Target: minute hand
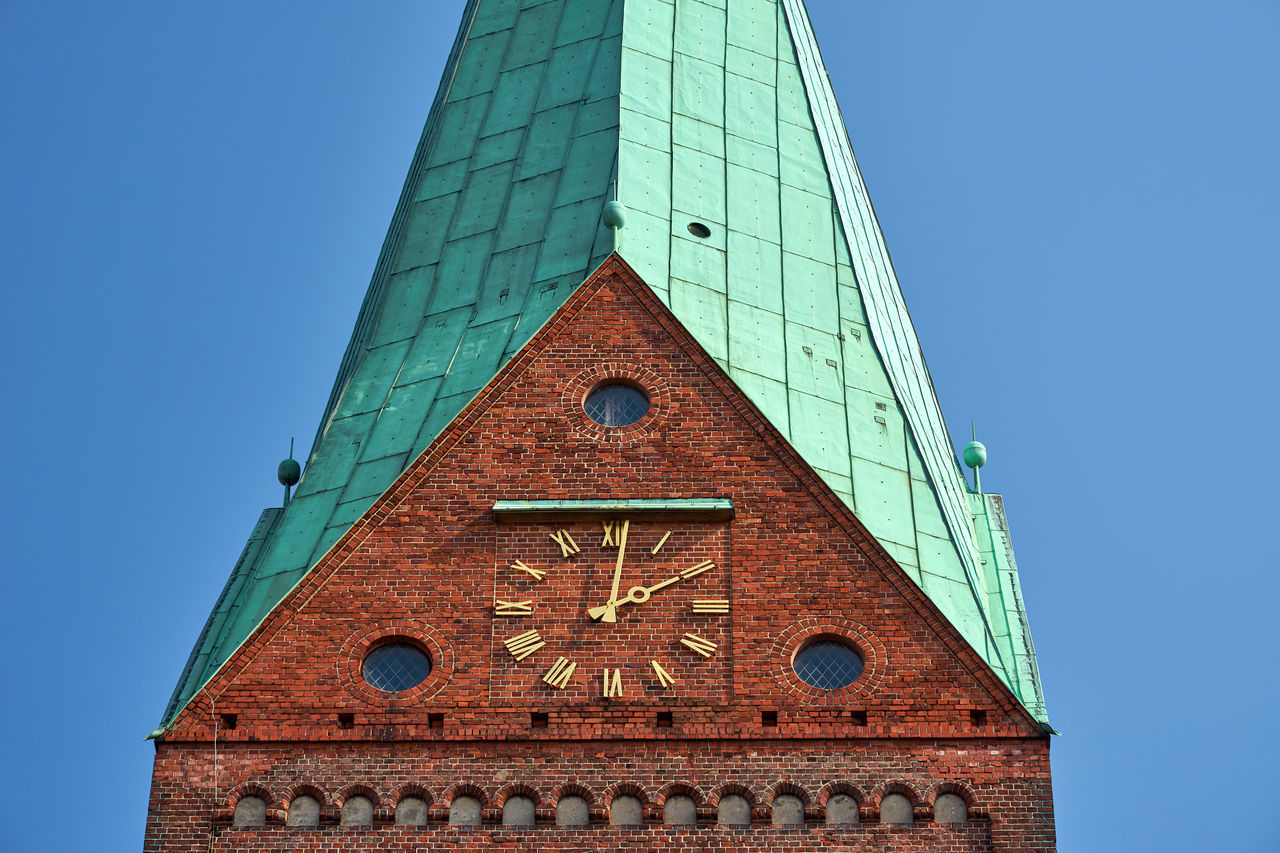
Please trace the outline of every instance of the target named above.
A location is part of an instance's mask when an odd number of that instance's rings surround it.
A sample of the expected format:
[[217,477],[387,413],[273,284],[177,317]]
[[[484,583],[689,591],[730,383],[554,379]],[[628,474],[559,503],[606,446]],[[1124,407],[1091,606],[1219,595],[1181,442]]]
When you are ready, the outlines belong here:
[[618,544],[619,553],[617,558],[610,596],[608,603],[602,606],[588,609],[588,615],[592,618],[604,622],[611,623],[616,622],[616,609],[625,552],[629,524],[629,520],[624,520],[622,524]]

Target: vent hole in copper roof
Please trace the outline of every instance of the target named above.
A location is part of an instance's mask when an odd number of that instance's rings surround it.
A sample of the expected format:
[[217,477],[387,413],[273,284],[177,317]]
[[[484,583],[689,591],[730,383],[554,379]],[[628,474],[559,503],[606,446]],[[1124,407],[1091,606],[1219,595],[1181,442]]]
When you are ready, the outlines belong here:
[[711,233],[710,229],[705,225],[699,222],[692,222],[687,226],[689,232],[697,238],[704,239],[710,237]]

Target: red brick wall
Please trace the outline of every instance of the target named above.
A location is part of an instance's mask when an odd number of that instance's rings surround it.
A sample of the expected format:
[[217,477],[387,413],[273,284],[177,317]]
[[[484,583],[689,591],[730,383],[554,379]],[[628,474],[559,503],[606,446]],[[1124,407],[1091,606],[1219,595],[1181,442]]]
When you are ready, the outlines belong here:
[[740,851],[785,851],[792,852],[835,850],[862,853],[984,853],[993,849],[985,826],[970,825],[956,828],[922,827],[905,830],[878,826],[849,829],[816,828],[802,832],[769,828],[737,829],[714,828],[702,829],[653,827],[616,832],[597,830],[584,832],[551,829],[527,831],[497,829],[471,830],[442,829],[423,831],[392,828],[374,831],[349,829],[314,832],[268,828],[257,832],[229,831],[218,836],[211,849],[215,853],[229,853],[242,850],[361,853],[368,851],[482,851],[494,849],[517,850],[597,851],[622,848],[657,853],[675,853],[692,850]]
[[[158,749],[147,849],[203,850],[212,824],[224,849],[458,849],[462,842],[523,844],[528,832],[333,828],[310,831],[269,827],[255,834],[223,829],[237,785],[258,784],[280,805],[296,785],[315,785],[330,801],[353,783],[372,787],[385,811],[405,784],[422,785],[436,803],[447,803],[451,785],[473,784],[500,799],[504,784],[530,785],[544,805],[568,782],[584,785],[604,808],[611,784],[634,783],[654,802],[672,784],[690,785],[709,799],[724,784],[742,785],[764,810],[780,779],[798,786],[819,820],[823,786],[848,782],[859,794],[869,821],[886,785],[904,785],[925,821],[940,783],[960,783],[981,819],[965,826],[794,830],[658,829],[534,830],[538,847],[585,850],[638,831],[647,850],[718,844],[734,849],[781,849],[1052,850],[1047,738],[956,632],[627,269],[618,266],[599,275],[577,294],[318,566],[184,712]],[[561,559],[536,525],[494,522],[490,508],[501,498],[731,498],[737,511],[732,522],[637,522],[623,589],[665,577],[685,559],[714,559],[718,569],[659,594],[611,627],[587,622],[581,610],[606,594],[613,558],[599,546],[598,521],[566,521],[584,550],[576,559]],[[421,689],[395,700],[362,685],[358,661],[371,642],[391,633],[415,637],[432,652],[436,669]],[[789,657],[805,636],[843,634],[863,649],[868,669],[853,687],[827,694],[805,687],[790,670]],[[605,430],[582,418],[579,400],[592,383],[612,374],[635,380],[651,391],[654,411],[631,430]],[[504,638],[533,627],[544,635],[548,648],[517,665],[501,646]],[[566,691],[550,690],[539,677],[558,653],[576,657],[582,671]],[[692,596],[730,598],[731,617],[691,617],[681,605]],[[532,620],[494,619],[494,596],[535,600]],[[237,728],[219,733],[218,794],[212,794],[210,742],[217,713],[236,713]],[[599,669],[622,666],[629,686],[622,702],[600,697]],[[694,630],[719,642],[716,656],[704,660],[679,647],[678,636]],[[646,667],[654,657],[670,662],[680,679],[673,694],[657,688]],[[506,567],[515,558],[550,570],[542,585],[518,579]],[[660,558],[648,554],[660,528],[675,531]],[[530,728],[530,711],[548,713],[548,728]],[[655,727],[658,710],[673,712],[672,728]],[[764,709],[777,712],[777,727],[762,724]],[[866,713],[866,725],[854,725],[849,712]],[[338,714],[354,715],[350,728],[338,725]]]
[[[207,844],[210,821],[226,850],[325,849],[419,850],[419,845],[448,845],[488,835],[514,843],[534,835],[540,848],[556,849],[561,840],[580,849],[647,832],[642,849],[718,843],[733,849],[804,849],[837,838],[841,849],[964,850],[1051,850],[1053,845],[1047,742],[856,740],[797,743],[778,741],[722,742],[670,741],[662,745],[619,742],[544,745],[528,741],[460,745],[449,743],[377,743],[282,746],[237,745],[218,753],[221,802],[211,809],[213,757],[207,746],[161,746],[152,793],[152,809],[198,815],[187,823],[164,821],[168,835],[163,845],[154,820],[148,850],[198,850]],[[700,807],[698,829],[608,827],[608,804],[616,793],[636,795],[646,804],[646,822],[662,823],[662,803],[670,793],[689,793]],[[485,807],[485,832],[446,826],[448,805],[455,793],[478,795]],[[269,827],[253,831],[229,827],[234,799],[247,792],[268,800]],[[286,828],[281,823],[294,793],[307,793],[322,801],[324,818],[319,829]],[[743,794],[754,806],[752,828],[715,827],[715,805],[725,793]],[[541,825],[531,830],[500,828],[502,802],[513,793],[533,798]],[[826,798],[836,793],[851,793],[859,802],[861,825],[837,830],[823,826]],[[375,826],[363,829],[336,826],[342,799],[354,792],[369,796],[375,803]],[[805,828],[773,829],[768,805],[782,793],[798,795],[807,806]],[[592,826],[583,828],[554,827],[556,801],[567,793],[586,797],[591,807]],[[892,791],[906,794],[915,806],[915,825],[879,826],[879,798]],[[399,797],[419,796],[431,805],[432,825],[415,829],[390,826]],[[933,824],[932,803],[943,792],[959,793],[970,805],[969,825]],[[253,780],[252,786],[233,786],[237,780]]]

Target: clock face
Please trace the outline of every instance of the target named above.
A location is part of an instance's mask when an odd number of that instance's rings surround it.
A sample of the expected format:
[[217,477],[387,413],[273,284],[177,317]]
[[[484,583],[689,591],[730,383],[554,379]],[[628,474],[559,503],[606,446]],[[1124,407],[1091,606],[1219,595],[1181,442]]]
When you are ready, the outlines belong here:
[[600,521],[504,522],[498,525],[491,644],[492,699],[499,702],[542,705],[549,701],[601,702],[661,702],[678,697],[717,703],[728,700],[731,604],[727,523],[699,521],[650,521],[622,517]]

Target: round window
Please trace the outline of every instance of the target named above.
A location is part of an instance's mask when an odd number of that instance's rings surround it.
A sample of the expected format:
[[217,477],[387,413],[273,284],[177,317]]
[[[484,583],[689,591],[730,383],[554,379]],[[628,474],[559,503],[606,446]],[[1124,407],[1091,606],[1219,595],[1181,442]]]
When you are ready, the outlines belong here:
[[419,646],[406,642],[400,641],[379,645],[367,654],[362,665],[362,674],[365,681],[377,690],[394,693],[410,690],[425,681],[432,669],[431,658]]
[[631,384],[620,382],[601,385],[589,392],[584,402],[585,413],[593,421],[604,426],[617,427],[628,426],[637,423],[650,411],[650,400],[644,392]]
[[864,667],[863,657],[856,649],[844,641],[824,636],[806,644],[793,657],[793,667],[800,680],[813,687],[824,690],[835,690],[849,686],[862,674]]

